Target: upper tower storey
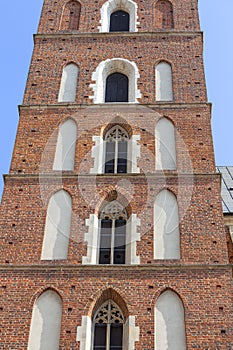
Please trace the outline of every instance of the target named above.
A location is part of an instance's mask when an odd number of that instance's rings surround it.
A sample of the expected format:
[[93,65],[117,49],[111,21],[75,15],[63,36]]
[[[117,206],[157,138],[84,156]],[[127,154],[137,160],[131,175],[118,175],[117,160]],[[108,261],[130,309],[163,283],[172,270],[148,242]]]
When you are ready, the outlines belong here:
[[45,0],[39,25],[38,33],[59,33],[64,32],[69,33],[107,32],[111,31],[110,25],[111,17],[117,11],[125,11],[129,16],[129,32],[152,32],[164,30],[181,31],[200,31],[198,12],[198,0],[144,0],[140,1],[126,0],[88,1],[90,0],[56,0],[58,1]]

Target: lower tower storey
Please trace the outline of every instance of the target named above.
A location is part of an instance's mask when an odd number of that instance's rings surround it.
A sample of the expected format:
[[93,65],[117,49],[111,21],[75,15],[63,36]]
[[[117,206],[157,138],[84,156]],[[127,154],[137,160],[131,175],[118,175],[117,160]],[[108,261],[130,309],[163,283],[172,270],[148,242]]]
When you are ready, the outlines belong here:
[[171,268],[171,266],[148,266],[144,267],[100,266],[91,267],[85,266],[47,266],[41,267],[6,267],[1,269],[1,328],[0,341],[1,349],[68,349],[122,349],[126,350],[165,349],[167,345],[173,349],[233,349],[231,324],[232,304],[227,304],[232,294],[231,277],[231,269],[223,266],[178,266]]

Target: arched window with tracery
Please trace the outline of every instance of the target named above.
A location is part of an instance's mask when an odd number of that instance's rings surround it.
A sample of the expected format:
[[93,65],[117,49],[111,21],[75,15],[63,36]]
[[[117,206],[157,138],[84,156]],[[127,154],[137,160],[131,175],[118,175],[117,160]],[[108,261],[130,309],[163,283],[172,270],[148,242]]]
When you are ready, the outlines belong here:
[[173,6],[171,2],[167,0],[158,0],[155,6],[155,28],[162,29],[170,29],[174,28],[173,10]]
[[78,30],[79,28],[80,14],[81,10],[81,6],[79,2],[74,0],[70,0],[65,6],[63,12],[61,24],[61,30]]
[[121,204],[116,201],[112,201],[101,211],[100,216],[100,226],[99,249],[99,264],[125,264],[126,258],[126,228],[128,216],[125,208]]
[[127,169],[128,157],[127,158],[129,136],[127,132],[120,126],[116,125],[108,131],[105,137],[105,166],[104,173],[127,173]]
[[128,102],[129,88],[129,81],[128,77],[124,74],[117,72],[116,72],[109,75],[106,80],[105,101],[106,102]]
[[94,341],[93,350],[123,350],[123,326],[125,322],[123,314],[121,310],[117,304],[111,300],[109,300],[102,304],[94,316],[93,322],[94,324]]
[[110,17],[110,32],[114,32],[129,31],[130,16],[129,15],[126,11],[120,10],[116,10],[118,11],[113,12]]

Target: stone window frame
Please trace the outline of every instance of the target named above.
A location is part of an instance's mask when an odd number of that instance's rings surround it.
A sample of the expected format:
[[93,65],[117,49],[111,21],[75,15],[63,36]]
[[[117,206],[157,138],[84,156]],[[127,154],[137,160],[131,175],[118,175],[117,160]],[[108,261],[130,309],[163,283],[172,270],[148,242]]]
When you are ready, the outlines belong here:
[[[101,214],[109,204],[109,213],[111,210],[111,206],[113,207],[116,202],[118,210],[125,211],[125,209],[123,205],[117,201],[114,200],[105,206],[100,212],[98,216],[95,214],[90,214],[89,219],[86,219],[86,226],[88,227],[88,231],[85,235],[85,239],[84,239],[87,243],[87,255],[82,257],[82,265],[99,265],[99,254],[100,240]],[[136,249],[137,241],[140,241],[140,234],[137,229],[140,225],[140,220],[135,213],[131,213],[131,215],[128,215],[126,229],[126,254],[125,265],[140,265],[140,257],[136,255]],[[113,211],[111,215],[115,215]]]
[[119,1],[115,0],[107,0],[109,1],[105,2],[101,8],[101,16],[100,25],[98,28],[100,33],[101,32],[109,32],[110,26],[110,17],[112,13],[118,10],[122,10],[127,12],[130,16],[130,20],[129,31],[132,32],[137,32],[138,30],[137,26],[140,24],[137,20],[138,20],[137,12],[138,8],[138,6],[135,1],[129,0],[123,0]]
[[[120,122],[115,124],[105,135],[101,136],[94,135],[92,138],[94,144],[92,148],[92,158],[94,158],[94,166],[90,170],[90,174],[104,174],[105,159],[106,147],[106,143],[105,139],[108,133],[117,126],[119,127],[129,134],[121,124]],[[140,139],[140,135],[129,135],[127,155],[128,160],[127,165],[127,174],[132,173],[140,173],[140,169],[137,165],[137,160],[140,156],[140,145],[139,143]]]
[[89,97],[93,100],[94,104],[99,104],[103,103],[107,104],[118,103],[122,103],[120,102],[110,102],[106,103],[105,100],[106,80],[109,75],[116,72],[121,73],[127,76],[129,80],[129,91],[128,102],[122,102],[128,104],[129,103],[138,103],[138,99],[141,98],[141,93],[138,87],[137,81],[140,76],[138,68],[135,62],[130,61],[126,59],[118,57],[119,58],[108,59],[100,63],[92,74],[92,81],[96,83],[89,84],[93,91],[93,95]]

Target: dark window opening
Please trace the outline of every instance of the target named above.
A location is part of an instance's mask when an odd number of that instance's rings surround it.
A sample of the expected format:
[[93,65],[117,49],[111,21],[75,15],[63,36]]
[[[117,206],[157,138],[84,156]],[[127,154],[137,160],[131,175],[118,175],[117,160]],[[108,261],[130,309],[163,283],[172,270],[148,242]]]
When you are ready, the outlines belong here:
[[110,19],[110,32],[116,32],[125,31],[129,31],[129,20],[130,18],[128,13],[124,11],[120,10],[119,10],[112,13]]
[[125,264],[126,242],[126,220],[120,219],[102,219],[101,222],[100,240],[99,259],[99,264]]
[[128,102],[128,87],[129,83],[128,78],[126,75],[119,73],[113,73],[107,77],[106,82],[105,102]]

